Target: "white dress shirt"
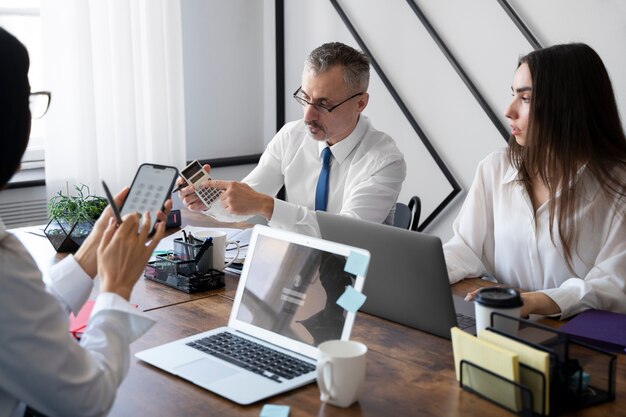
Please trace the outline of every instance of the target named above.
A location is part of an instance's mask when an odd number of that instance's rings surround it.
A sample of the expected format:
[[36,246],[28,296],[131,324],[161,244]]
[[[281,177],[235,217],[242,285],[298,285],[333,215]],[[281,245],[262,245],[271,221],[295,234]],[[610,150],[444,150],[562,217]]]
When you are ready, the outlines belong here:
[[105,416],[113,404],[117,390],[129,368],[129,344],[145,332],[154,324],[153,320],[136,311],[124,298],[112,293],[102,293],[98,295],[86,330],[79,344],[69,333],[69,311],[77,313],[88,298],[94,282],[70,255],[49,270],[46,286],[34,261],[23,245],[7,231],[0,220],[0,417],[23,414],[24,403],[48,416]]
[[537,209],[535,222],[532,203],[522,183],[517,181],[518,173],[509,160],[505,149],[490,155],[479,164],[476,176],[454,225],[454,237],[443,246],[450,279],[452,284],[466,277],[491,276],[498,282],[531,291],[540,291],[552,298],[561,309],[561,317],[565,318],[591,308],[626,313],[626,226],[624,200],[619,203],[605,196],[594,177],[583,167],[575,180],[582,189],[580,210],[576,212],[574,221],[578,229],[578,236],[572,248],[574,274],[569,270],[557,230],[557,224],[553,226],[554,243],[550,237],[548,201]]
[[[330,147],[332,154],[330,165],[327,211],[379,223],[392,223],[397,199],[406,175],[406,167],[403,156],[390,136],[373,128],[366,116],[361,115],[353,132],[346,138]],[[286,201],[274,198],[274,210],[268,225],[314,236],[320,235],[314,209],[316,187],[322,164],[321,153],[327,142],[311,139],[303,119],[286,124],[269,143],[257,166],[243,181],[259,192],[274,196],[284,184],[286,191]]]

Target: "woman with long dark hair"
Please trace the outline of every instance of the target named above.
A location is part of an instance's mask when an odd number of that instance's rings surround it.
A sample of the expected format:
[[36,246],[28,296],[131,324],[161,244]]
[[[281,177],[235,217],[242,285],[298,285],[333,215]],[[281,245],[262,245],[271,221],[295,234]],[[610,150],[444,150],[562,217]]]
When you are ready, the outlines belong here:
[[454,236],[444,247],[451,283],[470,277],[489,276],[499,283],[524,289],[522,314],[559,315],[564,318],[591,308],[626,313],[626,141],[609,76],[598,54],[586,44],[559,45],[535,51],[521,58],[513,79],[512,90],[513,100],[504,114],[510,120],[511,134],[508,149],[495,152],[480,163],[474,181],[454,226]]
[[[156,226],[156,233],[149,244],[150,214],[146,212],[139,234],[139,215],[127,214],[119,226],[114,223],[111,208],[106,208],[92,231],[75,255],[69,255],[49,270],[45,284],[35,262],[23,245],[0,223],[0,416],[27,416],[44,414],[51,416],[101,416],[107,414],[113,403],[117,389],[129,369],[129,344],[150,328],[155,322],[137,311],[128,302],[132,288],[140,276],[153,250],[164,234],[164,222]],[[29,139],[31,116],[29,106],[30,86],[28,80],[29,57],[25,48],[15,37],[0,28],[0,169],[0,189],[4,188],[18,168]],[[100,289],[88,324],[79,345],[68,332],[70,310],[77,314],[91,293],[96,272],[100,278]],[[120,205],[128,192],[126,188],[114,198]],[[164,220],[172,205],[169,200],[164,213],[159,213],[159,219]]]

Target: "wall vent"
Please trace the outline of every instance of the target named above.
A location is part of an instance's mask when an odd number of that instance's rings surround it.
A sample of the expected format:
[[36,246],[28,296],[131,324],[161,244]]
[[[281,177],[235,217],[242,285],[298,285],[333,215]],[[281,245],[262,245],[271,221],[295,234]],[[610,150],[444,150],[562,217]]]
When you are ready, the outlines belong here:
[[6,228],[13,228],[30,226],[45,225],[48,223],[47,203],[46,186],[33,186],[31,187],[26,187],[6,189],[0,191],[0,216]]
[[8,228],[13,228],[40,225],[44,225],[48,223],[47,203],[46,199],[36,199],[36,200],[17,202],[0,202],[0,216],[7,229]]

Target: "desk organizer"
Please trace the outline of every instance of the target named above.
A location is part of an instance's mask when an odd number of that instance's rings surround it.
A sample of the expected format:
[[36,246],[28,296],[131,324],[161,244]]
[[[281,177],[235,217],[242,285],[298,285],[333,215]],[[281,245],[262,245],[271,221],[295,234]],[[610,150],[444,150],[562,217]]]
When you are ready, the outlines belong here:
[[[558,330],[526,320],[511,317],[494,312],[492,313],[490,330],[548,353],[550,360],[549,388],[544,374],[522,364],[519,365],[520,383],[514,382],[469,361],[462,360],[460,370],[460,385],[463,389],[472,392],[521,416],[556,416],[615,399],[616,355],[571,339],[567,334]],[[519,330],[517,335],[508,334],[499,330],[512,320],[519,322]],[[533,399],[533,387],[537,392],[537,386],[542,394]],[[547,387],[549,393],[548,404],[545,403]]]
[[165,255],[157,255],[157,259],[148,263],[144,272],[145,278],[164,284],[187,293],[194,293],[216,289],[224,287],[224,272],[210,268],[212,261],[212,253],[210,244],[202,250],[204,242],[194,239],[193,243],[186,242],[177,237],[174,241],[174,251]]

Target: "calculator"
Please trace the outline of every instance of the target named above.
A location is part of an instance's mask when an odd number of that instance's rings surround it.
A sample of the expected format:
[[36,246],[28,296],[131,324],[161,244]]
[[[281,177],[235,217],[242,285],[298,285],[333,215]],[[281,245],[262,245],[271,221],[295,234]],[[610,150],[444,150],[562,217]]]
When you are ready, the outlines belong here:
[[180,174],[189,184],[194,186],[196,193],[208,208],[218,199],[222,191],[218,189],[209,187],[201,187],[203,182],[212,179],[209,175],[203,168],[201,164],[196,160],[194,160],[181,171]]

